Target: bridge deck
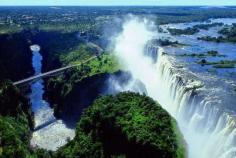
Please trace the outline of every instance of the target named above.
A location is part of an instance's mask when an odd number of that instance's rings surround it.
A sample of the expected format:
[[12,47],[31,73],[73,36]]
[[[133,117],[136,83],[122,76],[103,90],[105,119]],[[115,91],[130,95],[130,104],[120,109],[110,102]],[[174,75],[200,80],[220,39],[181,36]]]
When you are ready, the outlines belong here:
[[19,85],[25,83],[41,78],[57,73],[65,70],[79,66],[82,64],[89,62],[89,61],[94,59],[98,57],[96,56],[92,56],[92,57],[78,64],[66,66],[58,69],[53,70],[43,73],[27,78],[19,81],[14,82],[13,85]]

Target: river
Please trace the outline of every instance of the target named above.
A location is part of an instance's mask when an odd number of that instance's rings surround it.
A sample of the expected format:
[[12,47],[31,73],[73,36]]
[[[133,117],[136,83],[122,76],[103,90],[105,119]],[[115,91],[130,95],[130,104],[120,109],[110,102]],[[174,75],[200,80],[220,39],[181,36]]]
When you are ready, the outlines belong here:
[[[36,147],[54,151],[59,147],[67,143],[67,141],[75,137],[75,133],[74,129],[67,127],[65,123],[61,120],[60,119],[56,119],[53,114],[53,110],[50,106],[48,102],[43,99],[44,89],[44,83],[43,79],[41,79],[31,84],[31,93],[29,96],[30,101],[32,106],[32,109],[34,113],[35,128],[32,135],[31,144],[34,147]],[[35,72],[34,75],[39,75],[42,71],[42,57],[40,53],[39,52],[40,49],[32,49],[33,56],[32,59],[32,64]]]

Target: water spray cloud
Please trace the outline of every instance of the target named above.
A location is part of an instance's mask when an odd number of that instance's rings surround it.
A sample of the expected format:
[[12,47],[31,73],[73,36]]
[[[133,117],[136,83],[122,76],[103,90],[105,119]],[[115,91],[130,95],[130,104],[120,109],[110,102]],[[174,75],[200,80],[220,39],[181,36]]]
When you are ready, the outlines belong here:
[[[153,86],[153,84],[156,84],[155,79],[157,76],[155,68],[152,62],[152,59],[144,54],[147,44],[150,41],[156,36],[157,36],[157,32],[155,30],[153,23],[149,21],[146,19],[140,19],[136,17],[132,16],[129,16],[128,21],[127,19],[123,26],[123,31],[116,37],[114,41],[115,43],[114,51],[120,62],[125,68],[131,72],[132,76],[144,83],[148,83],[152,82],[152,86],[151,84],[147,85],[145,85],[148,90],[149,88],[149,94],[152,95],[151,90]],[[151,87],[148,86],[150,85]]]
[[[121,64],[131,73],[132,79],[141,81],[145,86],[147,95],[148,95],[156,100],[176,119],[187,142],[188,146],[188,157],[193,158],[208,158],[212,157],[217,158],[236,158],[236,125],[234,119],[229,115],[225,113],[220,113],[216,107],[211,106],[211,102],[203,98],[199,98],[194,91],[194,87],[198,87],[199,82],[195,82],[182,79],[182,77],[175,73],[175,69],[167,56],[163,55],[163,49],[157,46],[150,45],[150,41],[159,35],[153,26],[153,23],[145,19],[140,19],[130,15],[128,19],[124,23],[122,32],[115,37],[114,42],[114,51]],[[146,55],[147,47],[151,47],[155,48],[158,55],[156,63],[153,63],[151,58]],[[126,87],[122,84],[122,88],[118,88],[118,91],[130,90],[133,91],[132,87],[128,83]],[[119,82],[114,82],[114,77],[112,84],[119,84]],[[114,87],[121,87],[118,85]]]

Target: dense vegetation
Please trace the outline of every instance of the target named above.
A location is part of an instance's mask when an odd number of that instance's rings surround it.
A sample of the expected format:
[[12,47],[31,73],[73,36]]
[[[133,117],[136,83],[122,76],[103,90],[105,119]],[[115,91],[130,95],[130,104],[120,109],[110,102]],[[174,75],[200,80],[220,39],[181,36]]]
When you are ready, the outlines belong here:
[[222,60],[214,62],[207,61],[206,59],[202,59],[201,61],[198,61],[198,64],[200,64],[204,66],[205,65],[213,65],[214,68],[234,68],[236,63],[236,60]]
[[152,7],[153,11],[157,12],[155,13],[157,14],[153,14],[157,16],[157,23],[161,24],[176,23],[180,23],[198,21],[203,21],[207,20],[211,18],[231,18],[235,17],[235,15],[236,11],[232,8],[228,7],[229,8],[220,8],[214,7],[210,8],[198,7]]
[[173,41],[166,39],[160,39],[156,40],[151,41],[155,44],[159,44],[161,46],[170,46],[177,47],[186,46],[186,44],[179,43],[178,41]]
[[28,101],[19,91],[15,86],[13,86],[11,82],[7,81],[1,81],[0,84],[0,116],[8,116],[13,117],[21,120],[23,115],[24,117],[29,124],[31,128],[33,127],[32,116],[29,102]]
[[223,29],[219,31],[219,33],[224,35],[227,36],[232,37],[236,35],[236,24],[232,24],[232,26],[227,26],[223,28]]
[[[105,53],[100,56],[90,61],[72,69],[67,71],[62,75],[54,79],[49,80],[49,82],[57,81],[60,82],[64,82],[60,84],[62,84],[67,87],[73,87],[73,84],[77,83],[84,79],[85,78],[104,73],[112,73],[118,70],[119,68],[118,62],[116,60],[113,54]],[[82,62],[87,55],[87,59],[90,57],[92,52],[87,51],[88,47],[87,47],[83,45],[83,46],[80,47],[78,51],[74,51],[66,55],[64,53],[60,58],[63,65],[74,64],[78,64]],[[63,96],[67,94],[69,92],[63,91],[62,94]],[[70,91],[70,88],[63,88],[61,89],[66,89]],[[83,57],[80,56],[84,55],[83,56]]]
[[209,20],[207,19],[212,18],[224,18],[236,17],[236,13],[235,9],[230,7],[224,8],[220,8],[214,7],[210,8],[198,7],[134,7],[91,7],[23,7],[17,8],[1,7],[1,16],[0,21],[1,25],[0,29],[2,33],[20,31],[26,28],[34,28],[36,27],[42,30],[49,31],[72,32],[79,31],[77,30],[84,31],[92,32],[97,36],[101,35],[101,29],[103,25],[109,25],[115,21],[110,20],[115,16],[118,17],[126,16],[128,14],[141,15],[139,16],[148,15],[154,15],[154,21],[159,24],[174,23]]
[[6,81],[0,83],[0,157],[8,158],[9,157],[16,157],[23,158],[31,155],[31,152],[28,147],[30,138],[30,127],[32,130],[33,126],[32,117],[30,106],[27,99],[19,93],[19,92],[10,82]]
[[225,24],[223,23],[211,23],[209,24],[202,24],[194,25],[193,28],[201,29],[205,30],[209,30],[211,27],[222,26]]
[[175,56],[182,57],[196,57],[200,58],[213,57],[226,57],[226,55],[223,55],[218,52],[219,51],[210,50],[212,51],[208,51],[203,53],[190,53],[178,54]]
[[77,126],[76,133],[76,137],[64,147],[60,148],[57,154],[57,157],[71,158],[74,157],[96,157],[100,158],[105,157],[127,157],[134,158],[132,157],[146,158],[150,157],[170,158],[185,157],[184,141],[182,139],[175,122],[166,111],[161,108],[155,101],[148,97],[133,93],[125,92],[126,93],[121,93],[115,96],[105,96],[98,99],[88,108],[82,116]]
[[224,36],[215,37],[213,37],[207,36],[197,38],[200,40],[210,41],[219,43],[220,42],[229,42],[236,43],[236,24],[231,25],[233,26],[227,26],[223,28],[223,29],[218,32],[219,33],[223,35]]
[[212,27],[221,26],[225,25],[222,23],[211,23],[209,24],[199,24],[192,26],[194,27],[189,27],[185,29],[184,29],[168,28],[168,32],[169,31],[171,35],[192,35],[199,32],[201,30],[199,29],[207,30]]
[[[60,116],[62,113],[66,113],[66,109],[70,109],[70,104],[76,104],[75,106],[79,107],[80,105],[79,100],[88,100],[88,103],[80,103],[84,106],[87,105],[99,95],[100,88],[105,84],[106,78],[108,78],[108,74],[114,73],[120,69],[120,67],[114,56],[111,54],[105,53],[100,56],[84,64],[73,69],[67,71],[62,75],[58,77],[50,79],[47,85],[47,94],[49,102],[54,106],[56,116]],[[82,46],[82,51],[74,52],[69,53],[66,57],[65,55],[61,56],[61,61],[65,64],[73,64],[82,62],[81,58],[76,58],[84,51],[86,51],[86,47]],[[89,92],[90,93],[85,99],[84,96]],[[84,90],[83,92],[80,90]]]
[[169,28],[168,27],[168,31],[169,31],[171,35],[192,35],[199,32],[199,29],[192,27],[194,28],[187,27],[189,28],[183,29]]
[[30,148],[30,143],[31,133],[27,124],[28,123],[23,120],[19,120],[13,117],[4,117],[0,116],[0,144],[0,157],[3,158],[52,158],[53,154],[52,152],[46,151],[42,149],[34,149]]

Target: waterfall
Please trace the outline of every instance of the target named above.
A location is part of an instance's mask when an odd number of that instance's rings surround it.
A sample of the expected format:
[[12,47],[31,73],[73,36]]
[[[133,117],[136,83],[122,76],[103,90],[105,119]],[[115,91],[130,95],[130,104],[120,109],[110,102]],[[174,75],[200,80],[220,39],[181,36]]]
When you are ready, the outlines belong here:
[[[204,84],[200,81],[190,75],[185,77],[182,73],[183,71],[187,72],[188,70],[178,66],[174,63],[174,59],[164,53],[164,50],[160,47],[151,45],[150,42],[156,34],[149,30],[147,20],[141,20],[133,17],[124,23],[123,30],[116,38],[114,51],[121,64],[131,73],[133,79],[141,81],[145,86],[147,95],[158,101],[177,121],[187,143],[188,157],[193,158],[236,158],[236,127],[234,115],[224,111],[224,109],[220,108],[218,102],[213,98],[201,93],[204,88]],[[118,91],[127,90],[136,91],[128,86],[126,88],[116,90]],[[157,59],[151,59],[157,56]]]
[[[185,80],[179,75],[175,73],[175,69],[168,58],[164,53],[163,55],[163,49],[159,47],[158,53],[158,57],[156,65],[156,69],[158,76],[158,86],[157,91],[161,89],[162,93],[156,95],[155,99],[156,98],[161,104],[178,122],[182,132],[188,144],[189,156],[191,158],[199,157],[204,158],[214,157],[215,158],[236,158],[236,126],[235,119],[234,115],[225,112],[218,107],[214,105],[215,102],[198,94],[197,89],[202,87],[201,82]],[[160,95],[165,96],[160,98]]]

